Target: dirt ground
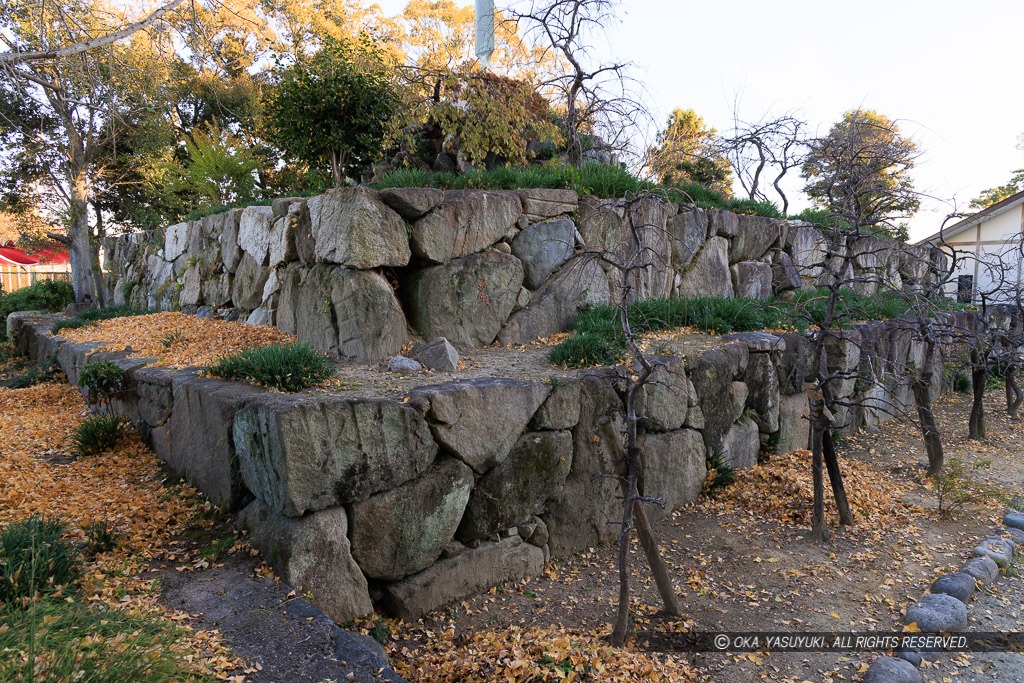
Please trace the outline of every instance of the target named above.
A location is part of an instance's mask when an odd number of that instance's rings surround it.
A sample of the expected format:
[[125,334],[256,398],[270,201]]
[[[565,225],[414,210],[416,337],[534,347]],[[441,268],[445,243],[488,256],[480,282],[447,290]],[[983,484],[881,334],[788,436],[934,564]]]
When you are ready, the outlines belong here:
[[[992,532],[1003,510],[997,502],[971,510],[952,520],[939,516],[934,492],[923,488],[925,455],[914,427],[893,420],[878,434],[848,438],[839,445],[841,458],[864,462],[873,470],[893,477],[904,491],[901,502],[912,523],[902,528],[881,531],[869,524],[849,530],[833,527],[831,538],[823,544],[808,540],[805,527],[784,524],[739,510],[723,513],[703,501],[677,511],[657,529],[668,565],[677,582],[684,611],[682,620],[667,620],[658,614],[658,595],[638,554],[633,555],[633,582],[639,594],[634,605],[639,632],[647,629],[709,631],[899,631],[905,607],[923,594],[937,574],[960,567],[976,541]],[[472,630],[499,630],[515,625],[560,624],[564,627],[606,631],[616,607],[615,548],[601,546],[549,566],[545,576],[521,585],[500,588],[463,603],[416,626],[398,628],[392,652],[414,651],[426,632],[454,628],[456,645]],[[1020,426],[1002,414],[1002,392],[993,389],[987,397],[989,440],[978,445],[965,439],[968,396],[946,396],[936,407],[950,458],[959,457],[968,462],[991,462],[975,472],[976,476],[1011,492],[1020,491],[1024,456]],[[689,658],[711,681],[855,681],[877,653],[763,653],[675,655]],[[923,670],[926,680],[1013,680],[997,676],[996,660],[1022,656],[1006,655],[955,655]],[[1012,614],[1021,614],[1021,577],[1004,576],[978,598],[1013,602]]]
[[[482,377],[499,377],[538,381],[575,376],[577,370],[552,365],[547,356],[552,347],[569,335],[563,333],[528,344],[511,347],[493,346],[460,351],[459,371],[450,374],[426,370],[410,375],[401,375],[387,371],[387,362],[370,365],[337,364],[336,380],[327,389],[310,391],[343,391],[369,397],[392,397],[399,396],[418,386]],[[692,331],[669,333],[653,333],[645,336],[645,344],[650,347],[666,344],[674,354],[681,355],[722,344],[721,337]],[[411,342],[404,351],[408,353],[412,346]]]

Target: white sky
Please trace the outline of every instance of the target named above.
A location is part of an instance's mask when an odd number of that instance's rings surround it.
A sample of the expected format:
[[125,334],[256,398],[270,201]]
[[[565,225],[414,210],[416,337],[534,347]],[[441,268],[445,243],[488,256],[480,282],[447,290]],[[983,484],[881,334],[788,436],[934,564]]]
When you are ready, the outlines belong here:
[[[694,108],[707,124],[723,131],[730,127],[734,100],[739,99],[739,115],[753,121],[769,111],[779,115],[793,109],[821,134],[848,109],[864,106],[898,120],[903,131],[917,142],[924,153],[913,173],[916,189],[946,202],[927,201],[910,225],[912,240],[935,232],[954,199],[961,210],[983,189],[1006,183],[1014,169],[1024,167],[1024,152],[1016,150],[1017,137],[1024,132],[1024,89],[1019,78],[1023,42],[1024,4],[1021,0],[975,0],[968,2],[909,0],[623,0],[619,26],[608,27],[609,45],[604,46],[616,60],[633,60],[650,96],[650,107],[661,124],[674,107]],[[375,0],[389,17],[400,13],[407,0]],[[790,192],[791,202],[800,208],[807,203]],[[455,0],[459,5],[472,5],[472,0]]]

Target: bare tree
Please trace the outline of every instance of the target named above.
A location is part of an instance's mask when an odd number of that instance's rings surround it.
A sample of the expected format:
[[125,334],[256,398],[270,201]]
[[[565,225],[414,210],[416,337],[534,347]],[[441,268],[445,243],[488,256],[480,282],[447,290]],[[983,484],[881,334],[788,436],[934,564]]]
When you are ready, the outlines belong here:
[[767,186],[773,187],[780,200],[783,214],[788,212],[789,200],[780,183],[791,170],[800,168],[804,163],[808,141],[806,133],[807,123],[791,113],[775,118],[765,117],[756,122],[742,121],[734,110],[733,129],[729,135],[719,139],[718,144],[721,151],[729,160],[735,174],[750,200],[769,201],[766,191]]
[[643,203],[668,201],[662,194],[643,192],[617,202],[607,210],[620,209],[629,223],[625,241],[606,251],[587,251],[579,263],[579,267],[589,261],[597,260],[618,273],[618,293],[614,303],[616,332],[622,335],[628,350],[627,362],[616,369],[615,378],[625,386],[625,446],[620,440],[608,417],[600,422],[601,439],[608,444],[616,467],[614,475],[619,481],[623,504],[618,537],[619,604],[610,643],[622,647],[631,628],[629,562],[632,534],[636,530],[667,614],[679,616],[681,608],[666,565],[660,553],[655,535],[644,508],[644,504],[664,505],[663,499],[645,494],[643,436],[648,418],[640,412],[641,399],[650,387],[660,381],[656,376],[659,364],[641,348],[640,340],[630,321],[630,305],[637,299],[637,284],[653,272],[663,273],[668,267],[663,247],[667,236],[659,233],[665,229],[647,222]]
[[525,38],[543,46],[542,58],[553,52],[566,69],[541,84],[541,90],[550,90],[557,94],[556,101],[564,107],[563,119],[568,140],[568,160],[573,165],[579,165],[583,158],[582,134],[589,132],[602,135],[607,143],[614,148],[625,151],[630,141],[640,130],[641,124],[650,120],[650,115],[636,92],[640,85],[628,75],[631,65],[627,62],[600,62],[593,56],[593,42],[616,18],[617,0],[525,0],[513,3],[506,11],[511,21],[518,23]]

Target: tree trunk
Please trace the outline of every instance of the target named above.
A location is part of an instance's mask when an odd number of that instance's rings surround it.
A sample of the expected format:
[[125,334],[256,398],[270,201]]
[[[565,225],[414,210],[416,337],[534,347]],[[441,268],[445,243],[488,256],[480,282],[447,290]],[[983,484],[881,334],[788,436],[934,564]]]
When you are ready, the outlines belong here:
[[[666,613],[675,616],[681,615],[681,608],[667,567],[660,553],[656,539],[643,506],[635,505],[633,509],[633,520],[637,529],[638,536],[655,580]],[[620,463],[617,473],[620,477],[621,489],[624,496],[628,495],[627,481],[624,477],[626,460],[620,440],[610,421],[600,423],[601,439],[609,446],[614,461]]]
[[823,431],[823,454],[839,516],[841,525],[853,526],[854,520],[847,498],[839,464],[830,428]]
[[825,522],[824,505],[823,456],[824,433],[829,427],[821,415],[821,406],[816,407],[818,414],[813,418],[812,427],[812,468],[813,490],[813,504],[811,538],[818,541],[823,541],[829,538]]
[[88,216],[88,182],[83,171],[72,176],[71,181],[72,198],[71,207],[71,220],[68,237],[69,254],[72,273],[72,282],[76,304],[96,305],[98,301],[96,293],[96,281],[94,273],[94,243],[90,232]]
[[628,557],[630,548],[631,526],[631,521],[637,495],[636,480],[634,476],[628,476],[625,483],[626,497],[621,530],[618,539],[618,546],[619,602],[616,621],[609,642],[616,647],[623,647],[630,628],[630,592],[628,562]]
[[1024,392],[1022,392],[1016,381],[1015,374],[1016,369],[1013,365],[1006,367],[1005,375],[1007,406],[1007,412],[1011,419],[1017,419],[1020,406],[1024,397]]
[[975,350],[971,352],[973,400],[969,422],[969,433],[968,438],[972,440],[984,440],[986,436],[984,413],[984,395],[987,376],[987,365],[979,352]]
[[944,456],[941,435],[935,420],[930,401],[931,370],[926,370],[912,382],[912,387],[919,419],[920,427],[925,444],[928,460],[928,476],[935,477],[940,473],[944,462]]

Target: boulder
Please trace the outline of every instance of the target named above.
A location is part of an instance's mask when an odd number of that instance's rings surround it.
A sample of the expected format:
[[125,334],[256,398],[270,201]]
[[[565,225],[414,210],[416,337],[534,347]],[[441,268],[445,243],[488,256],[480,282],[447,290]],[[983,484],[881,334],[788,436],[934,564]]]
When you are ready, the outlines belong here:
[[384,608],[391,616],[408,621],[413,621],[448,604],[482,592],[505,581],[516,581],[540,575],[544,566],[544,554],[540,548],[523,542],[519,536],[515,535],[496,542],[483,544],[474,549],[468,549],[454,557],[442,559],[423,571],[383,587],[381,602]]
[[704,419],[703,436],[707,452],[712,453],[721,446],[722,440],[732,425],[732,410],[729,403],[729,393],[733,375],[730,360],[720,349],[712,349],[707,351],[690,354],[688,366],[690,369],[689,378],[694,387]]
[[224,306],[232,302],[231,293],[232,282],[231,277],[228,273],[222,273],[206,280],[201,283],[201,294],[202,300],[208,305],[215,308]]
[[921,674],[913,664],[904,660],[886,656],[877,658],[868,668],[863,679],[863,683],[921,683],[922,679]]
[[1017,529],[1024,530],[1024,513],[1016,512],[1008,512],[1004,517],[1002,521],[1005,526]]
[[574,254],[574,237],[577,228],[570,219],[557,219],[534,224],[523,230],[512,240],[511,251],[523,264],[525,286],[530,289],[537,289],[554,272],[569,260]]
[[257,265],[263,266],[267,264],[270,242],[270,235],[273,217],[272,208],[268,206],[250,206],[242,210],[240,218],[238,235],[237,239],[239,247],[255,261]]
[[179,294],[179,304],[181,307],[190,306],[196,306],[202,302],[202,296],[200,274],[198,266],[191,266],[186,270],[181,283],[181,290]]
[[810,340],[804,335],[797,333],[781,333],[776,336],[781,338],[786,346],[781,351],[777,367],[780,392],[784,395],[791,395],[804,392],[804,385],[807,377],[811,376],[814,371],[814,351]]
[[999,567],[990,557],[975,557],[964,565],[960,572],[973,576],[982,586],[989,584],[999,576]]
[[563,378],[556,382],[552,381],[550,394],[531,419],[528,428],[532,430],[554,430],[569,429],[575,426],[579,420],[580,412],[580,382],[575,378]]
[[492,343],[515,306],[523,278],[523,268],[519,260],[512,256],[492,251],[484,254],[475,254],[440,265],[425,268],[412,273],[405,289],[405,301],[410,323],[425,337],[445,336],[453,344],[468,347],[483,346]]
[[222,231],[220,237],[220,249],[223,262],[227,272],[234,273],[240,263],[243,253],[238,243],[238,234],[242,210],[238,209],[226,212]]
[[652,364],[655,368],[648,381],[642,389],[637,398],[636,410],[638,415],[646,417],[648,421],[647,426],[651,431],[665,432],[679,429],[685,421],[688,409],[688,386],[683,359],[674,357],[653,359]]
[[705,447],[700,433],[689,428],[660,434],[648,433],[643,438],[643,455],[644,495],[662,498],[665,507],[663,511],[654,506],[647,506],[648,516],[655,520],[667,515],[677,507],[694,501],[700,496],[707,473]]
[[408,265],[410,254],[406,225],[399,215],[386,206],[373,190],[363,187],[333,189],[307,201],[316,261],[338,264],[357,269],[370,269],[385,266],[397,267]]
[[442,455],[428,470],[415,479],[351,505],[349,515],[352,554],[364,574],[374,579],[397,580],[426,568],[441,556],[443,550],[452,539],[462,518],[473,487],[473,472],[457,459]]
[[389,359],[387,365],[387,371],[402,375],[419,373],[423,368],[422,365],[417,361],[402,355],[396,355]]
[[760,431],[771,434],[778,431],[780,427],[780,392],[777,369],[774,361],[776,354],[759,352],[750,354],[744,379],[749,391],[745,407],[752,409],[756,414],[754,418]]
[[184,474],[187,481],[205,494],[213,504],[224,509],[233,510],[239,507],[246,492],[241,477],[233,439],[233,423],[240,401],[246,397],[262,393],[263,389],[248,384],[200,377],[190,373],[178,373],[172,379],[173,408],[170,419],[170,429],[174,436],[166,463],[174,470]]
[[301,396],[274,393],[253,397],[241,406],[234,421],[233,436],[243,479],[252,492],[274,510],[288,516],[297,516],[336,505],[364,500],[374,493],[395,487],[421,474],[434,459],[437,449],[424,418],[411,407],[384,399],[366,399],[337,396]]
[[671,267],[679,272],[690,264],[707,237],[708,229],[708,217],[702,209],[696,207],[684,208],[677,214],[668,219],[666,227],[671,247]]
[[440,205],[412,224],[411,245],[412,253],[418,257],[436,263],[444,263],[479,252],[502,238],[518,219],[522,212],[520,200],[516,195],[510,193],[472,190],[447,191]]
[[185,253],[188,246],[189,230],[190,222],[183,222],[167,227],[164,234],[163,253],[163,258],[170,263],[176,260]]
[[967,625],[967,610],[965,604],[953,596],[941,593],[933,594],[923,595],[915,604],[908,607],[904,620],[905,624],[915,623],[922,633],[956,632],[964,630]]
[[532,222],[540,220],[544,220],[572,213],[577,209],[579,201],[578,195],[574,190],[534,188],[526,188],[515,191],[521,201],[524,215]]
[[263,306],[260,306],[253,310],[247,318],[245,323],[253,326],[262,325],[266,326],[271,324],[270,313],[269,309]]
[[793,264],[801,278],[816,278],[822,273],[827,247],[827,243],[818,230],[810,227],[792,227],[788,230],[786,249],[792,258]]
[[548,511],[544,517],[550,537],[549,542],[553,551],[562,558],[616,537],[617,529],[607,521],[621,517],[621,505],[618,481],[610,475],[616,471],[611,448],[600,435],[599,421],[609,417],[621,440],[625,431],[622,403],[609,378],[600,372],[588,372],[582,377],[579,420],[573,431],[573,457],[572,466],[564,487],[548,503]]
[[964,603],[968,604],[977,586],[977,582],[974,576],[960,572],[953,572],[939,577],[932,584],[929,589],[931,593],[939,594],[940,593],[950,595]]
[[731,266],[730,273],[735,297],[754,299],[768,299],[772,294],[772,273],[771,266],[765,263],[744,261]]
[[362,271],[319,264],[310,269],[294,264],[279,271],[281,286],[276,322],[278,328],[307,342],[315,349],[349,362],[362,363],[379,361],[396,354],[408,338],[407,326],[401,306],[384,276],[374,271]]
[[711,296],[734,297],[734,291],[728,261],[728,243],[725,238],[717,236],[707,239],[694,259],[681,275],[678,288],[678,295],[683,298],[691,298]]
[[624,208],[614,200],[599,200],[593,197],[588,196],[581,199],[579,207],[580,213],[579,232],[588,249],[597,252],[607,252],[621,257],[628,236],[624,219]]
[[757,424],[752,421],[744,420],[733,425],[722,440],[721,445],[722,459],[724,463],[736,469],[753,467],[757,464],[760,447]]
[[388,188],[380,191],[379,196],[382,201],[395,211],[406,221],[410,222],[415,221],[435,208],[441,203],[444,197],[444,192],[434,188]]
[[570,261],[533,294],[528,306],[514,313],[498,334],[498,341],[502,344],[522,344],[569,329],[580,308],[591,305],[607,304],[610,299],[608,280],[603,270],[595,261],[579,257]]
[[776,292],[782,292],[790,290],[794,290],[802,288],[803,282],[791,256],[787,252],[780,250],[773,251],[772,272],[772,281]]
[[780,230],[779,222],[774,219],[764,217],[747,215],[737,215],[739,225],[737,233],[730,241],[729,254],[729,264],[759,260],[779,238]]
[[459,540],[465,542],[486,537],[527,520],[533,515],[543,512],[545,502],[563,486],[572,464],[572,437],[569,431],[544,431],[523,433],[505,459],[477,481],[457,533]]
[[729,388],[727,422],[731,424],[740,418],[745,410],[749,391],[746,384],[741,381],[733,381]]
[[274,268],[297,259],[296,235],[299,219],[295,214],[288,214],[273,221],[268,240],[268,267]]
[[826,363],[828,371],[835,374],[838,378],[832,382],[833,391],[836,398],[843,398],[853,395],[856,385],[861,354],[861,334],[855,329],[848,330],[833,330],[825,340]]
[[232,282],[232,301],[235,308],[251,311],[261,305],[263,290],[269,276],[269,270],[257,262],[250,253],[245,252],[241,259]]
[[775,451],[779,454],[784,454],[799,450],[809,449],[810,441],[809,403],[805,393],[780,396],[779,407],[779,423],[778,440]]
[[457,371],[459,362],[459,355],[455,348],[443,337],[438,337],[429,342],[415,345],[411,354],[413,358],[427,368],[433,371],[452,373]]
[[412,402],[424,402],[427,421],[436,440],[445,448],[481,475],[505,459],[535,412],[548,395],[549,387],[545,383],[499,378],[476,378],[468,380],[438,384],[414,388],[408,393]]
[[972,549],[972,554],[977,557],[987,557],[991,559],[1001,568],[1007,568],[1014,557],[1015,549],[1013,542],[1008,539],[994,537],[982,540],[979,544]]
[[722,335],[723,342],[741,342],[746,345],[750,353],[777,352],[781,352],[785,350],[786,346],[785,340],[781,337],[774,334],[763,332],[741,332]]
[[342,623],[371,613],[373,609],[366,580],[352,557],[347,532],[347,518],[344,508],[337,507],[313,513],[298,519],[281,516],[257,500],[244,509],[239,517],[238,526],[249,531],[254,547],[260,551],[283,581],[302,594],[311,594],[310,600],[335,622]]
[[707,212],[709,227],[708,237],[719,236],[730,239],[738,235],[740,229],[739,216],[732,212],[721,209],[709,209]]

